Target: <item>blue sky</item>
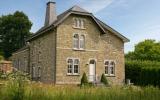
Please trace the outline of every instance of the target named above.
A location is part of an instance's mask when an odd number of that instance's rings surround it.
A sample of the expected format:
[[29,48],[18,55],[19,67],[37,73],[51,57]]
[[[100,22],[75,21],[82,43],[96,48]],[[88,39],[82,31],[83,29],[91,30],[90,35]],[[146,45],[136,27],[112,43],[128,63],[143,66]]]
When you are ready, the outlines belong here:
[[[56,2],[57,8],[57,13],[59,14],[68,9],[74,5],[78,5],[87,10],[93,13],[96,17],[100,19],[130,39],[130,42],[125,44],[125,52],[126,52],[134,50],[134,45],[141,41],[145,39],[154,39],[158,41],[160,41],[160,0],[52,0]],[[50,1],[48,0],[1,0],[0,3],[0,16],[15,12],[17,10],[22,11],[28,15],[30,20],[34,23],[32,27],[31,32],[35,32],[41,27],[44,25],[44,21],[46,6],[46,2]]]

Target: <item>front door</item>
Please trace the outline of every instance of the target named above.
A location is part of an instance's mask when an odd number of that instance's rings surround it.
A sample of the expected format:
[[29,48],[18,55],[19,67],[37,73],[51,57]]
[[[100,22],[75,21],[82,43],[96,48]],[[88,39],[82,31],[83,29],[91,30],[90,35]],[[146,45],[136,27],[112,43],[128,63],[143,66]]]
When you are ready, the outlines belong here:
[[96,64],[95,60],[90,60],[89,67],[89,82],[94,82],[95,80],[95,71],[96,67],[95,69],[96,65]]

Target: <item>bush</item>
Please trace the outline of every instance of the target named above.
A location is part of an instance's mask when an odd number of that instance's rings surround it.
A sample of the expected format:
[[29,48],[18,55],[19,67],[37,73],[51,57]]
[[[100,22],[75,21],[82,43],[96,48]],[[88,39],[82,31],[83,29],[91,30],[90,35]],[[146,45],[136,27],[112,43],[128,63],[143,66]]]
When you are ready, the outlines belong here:
[[86,85],[88,85],[88,80],[86,74],[87,73],[83,73],[83,75],[81,79],[81,86]]
[[135,60],[131,61],[126,61],[125,66],[125,73],[126,79],[131,79],[131,83],[132,82],[136,85],[146,86],[148,85],[159,86],[160,88],[160,62],[150,61],[146,61]]
[[108,85],[108,82],[106,76],[105,77],[104,72],[101,77],[101,81],[104,85]]
[[28,77],[26,74],[18,71],[17,72],[8,74],[7,77],[8,80],[7,85],[6,94],[4,94],[8,97],[3,99],[7,100],[24,100],[25,90],[26,84],[29,82]]

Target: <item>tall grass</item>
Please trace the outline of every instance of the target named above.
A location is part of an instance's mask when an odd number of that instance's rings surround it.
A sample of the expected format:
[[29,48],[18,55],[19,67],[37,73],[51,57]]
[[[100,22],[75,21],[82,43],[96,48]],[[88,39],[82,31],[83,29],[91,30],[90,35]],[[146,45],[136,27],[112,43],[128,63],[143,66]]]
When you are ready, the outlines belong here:
[[81,87],[81,88],[77,86],[58,86],[50,85],[39,83],[34,83],[27,80],[26,79],[23,74],[18,73],[16,74],[11,75],[11,77],[6,81],[4,85],[0,85],[0,100],[159,100],[160,98],[160,89],[155,87],[143,87],[128,86],[120,87],[116,86],[110,87]]
[[160,98],[160,91],[158,88],[152,87],[142,87],[144,88],[131,86],[129,88],[128,86],[122,87],[94,87],[86,88],[88,87],[82,88],[74,86],[58,86],[48,85],[36,83],[29,83],[29,84],[24,86],[22,90],[16,88],[20,88],[16,86],[11,89],[9,89],[11,88],[6,86],[4,87],[0,87],[0,100],[159,100]]

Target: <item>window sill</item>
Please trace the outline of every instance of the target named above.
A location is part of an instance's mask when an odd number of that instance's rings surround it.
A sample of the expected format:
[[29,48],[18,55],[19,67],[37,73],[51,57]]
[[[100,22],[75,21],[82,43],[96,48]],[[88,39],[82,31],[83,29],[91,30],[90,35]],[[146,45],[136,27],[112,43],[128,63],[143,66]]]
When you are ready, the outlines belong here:
[[73,48],[73,50],[78,51],[85,51],[85,49],[81,49]]
[[113,75],[105,74],[106,77],[115,77],[117,76]]
[[80,74],[68,74],[67,72],[67,76],[80,76]]
[[85,30],[86,28],[77,27],[73,26],[74,29],[80,29]]

